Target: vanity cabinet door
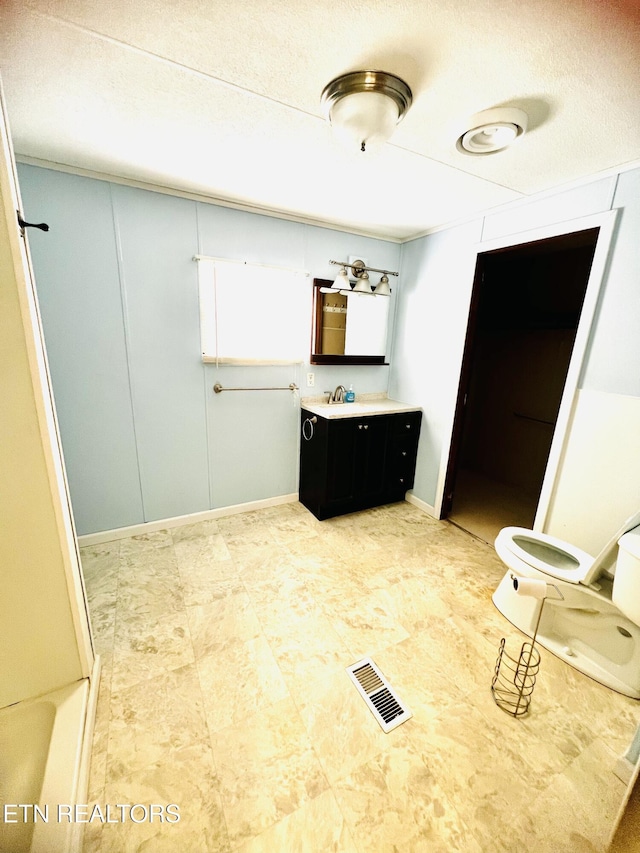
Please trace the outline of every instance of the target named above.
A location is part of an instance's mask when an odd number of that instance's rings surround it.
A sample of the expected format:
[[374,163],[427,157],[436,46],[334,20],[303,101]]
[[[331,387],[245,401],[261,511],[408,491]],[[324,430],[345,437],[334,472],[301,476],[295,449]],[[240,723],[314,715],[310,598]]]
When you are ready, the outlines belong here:
[[389,416],[371,416],[354,421],[354,490],[356,497],[360,499],[362,506],[374,506],[383,498],[385,487],[385,467],[387,451]]
[[325,500],[327,504],[339,505],[344,502],[349,503],[354,499],[356,492],[356,436],[355,425],[351,419],[339,419],[334,421],[329,421],[328,428],[327,467],[326,493]]
[[329,422],[327,457],[328,469],[326,502],[332,511],[349,511],[355,507],[360,508],[375,505],[383,495],[385,487],[385,464],[388,429],[388,416],[371,416],[363,418],[351,418],[337,419]]

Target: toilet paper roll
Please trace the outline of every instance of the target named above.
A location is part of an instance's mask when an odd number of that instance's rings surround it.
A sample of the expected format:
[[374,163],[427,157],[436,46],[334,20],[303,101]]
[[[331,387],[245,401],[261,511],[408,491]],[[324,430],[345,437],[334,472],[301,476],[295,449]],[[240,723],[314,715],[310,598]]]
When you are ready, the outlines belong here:
[[513,576],[513,585],[515,590],[518,594],[531,596],[537,599],[544,599],[547,595],[547,584],[544,580],[517,577]]

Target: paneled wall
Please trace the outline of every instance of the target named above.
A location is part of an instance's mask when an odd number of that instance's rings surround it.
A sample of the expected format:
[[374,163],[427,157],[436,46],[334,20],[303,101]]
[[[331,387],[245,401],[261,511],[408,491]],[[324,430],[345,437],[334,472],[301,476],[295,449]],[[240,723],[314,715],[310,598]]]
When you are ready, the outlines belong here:
[[[18,172],[28,220],[50,222],[51,232],[30,236],[76,521],[82,534],[293,493],[297,491],[298,411],[288,392],[213,395],[212,385],[298,384],[306,395],[353,383],[357,393],[388,390],[394,398],[423,406],[424,414],[414,495],[428,507],[435,505],[451,432],[478,243],[483,239],[520,234],[532,228],[618,208],[619,215],[604,286],[590,339],[570,436],[547,528],[590,549],[624,514],[640,507],[640,455],[620,425],[621,397],[640,399],[640,291],[638,281],[640,266],[640,170],[623,172],[555,195],[547,195],[401,245],[26,165]],[[402,271],[394,300],[395,320],[390,367],[312,367],[317,382],[312,392],[304,386],[308,363],[293,367],[241,367],[202,365],[199,354],[196,272],[192,257],[199,253],[308,269],[313,277],[330,278],[335,271],[327,260],[361,253],[373,265]],[[592,421],[584,391],[598,392],[599,412],[608,414],[609,427]],[[593,448],[588,459],[573,453],[579,445]],[[597,448],[617,444],[615,458]]]
[[[213,394],[213,384],[245,386],[299,385],[304,396],[351,383],[358,393],[387,391],[389,367],[323,367],[302,365],[250,367],[203,365],[200,354],[196,253],[306,269],[312,278],[336,275],[328,259],[360,254],[373,266],[398,270],[401,245],[23,164],[19,176],[27,220],[49,222],[50,232],[29,234],[77,530],[84,534],[297,493],[299,401],[289,392],[241,392]],[[315,373],[315,388],[305,388],[307,370]],[[310,278],[308,324],[311,333],[311,282]]]

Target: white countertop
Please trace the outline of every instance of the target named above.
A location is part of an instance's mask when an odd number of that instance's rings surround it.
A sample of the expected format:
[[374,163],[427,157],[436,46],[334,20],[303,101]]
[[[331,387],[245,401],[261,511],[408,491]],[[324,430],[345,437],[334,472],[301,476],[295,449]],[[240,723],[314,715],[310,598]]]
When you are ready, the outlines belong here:
[[312,413],[328,419],[333,419],[410,412],[421,411],[421,407],[402,403],[385,397],[373,399],[367,399],[357,400],[353,403],[332,403],[320,402],[301,399],[301,407]]

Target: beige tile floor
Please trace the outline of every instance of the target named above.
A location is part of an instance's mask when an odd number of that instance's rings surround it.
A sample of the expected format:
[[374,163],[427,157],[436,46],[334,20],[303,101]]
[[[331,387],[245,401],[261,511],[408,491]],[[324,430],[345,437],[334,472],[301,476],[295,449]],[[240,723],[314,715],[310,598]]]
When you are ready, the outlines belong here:
[[[519,648],[522,638],[493,607],[490,597],[504,570],[491,548],[449,523],[435,521],[405,502],[320,523],[297,503],[81,549],[96,641],[103,664],[90,782],[90,801],[102,804],[179,805],[180,823],[126,822],[87,825],[85,853],[152,851],[268,853],[479,853],[581,853],[604,850],[625,787],[611,770],[630,742],[640,718],[640,704],[611,692],[544,652],[529,718],[515,720],[495,706],[489,689],[500,637]],[[344,667],[370,654],[415,716],[390,733],[384,734],[344,672]]]
[[520,526],[532,528],[537,506],[537,496],[524,493],[519,487],[494,480],[477,471],[461,468],[458,473],[455,484],[453,503],[449,518],[452,522],[488,543],[492,545],[501,528],[508,526]]

